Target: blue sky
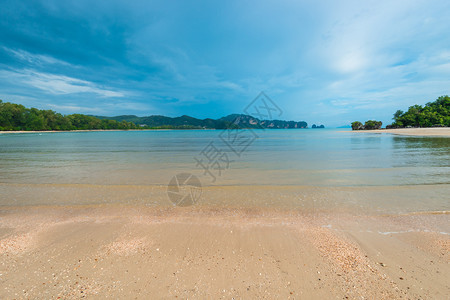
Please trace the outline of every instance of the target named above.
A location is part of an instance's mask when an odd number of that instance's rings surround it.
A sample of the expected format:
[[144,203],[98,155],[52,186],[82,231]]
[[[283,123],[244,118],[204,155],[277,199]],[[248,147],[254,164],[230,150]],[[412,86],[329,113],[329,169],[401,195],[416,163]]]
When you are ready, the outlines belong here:
[[262,90],[284,111],[281,118],[335,126],[345,125],[354,120],[377,119],[389,124],[395,110],[435,100],[440,95],[450,94],[450,1],[216,1],[106,1],[82,0],[15,1],[0,0],[0,99],[43,109],[52,109],[65,114],[78,113],[105,115],[135,114],[140,116],[156,114],[175,116],[185,114],[200,118],[219,117],[232,113],[240,113]]

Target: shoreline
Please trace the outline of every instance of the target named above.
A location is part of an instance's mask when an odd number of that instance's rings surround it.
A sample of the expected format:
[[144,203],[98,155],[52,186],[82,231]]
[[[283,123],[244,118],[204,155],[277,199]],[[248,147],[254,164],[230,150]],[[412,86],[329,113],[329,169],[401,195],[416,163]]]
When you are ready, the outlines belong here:
[[362,133],[386,133],[395,135],[408,136],[414,136],[437,137],[450,137],[450,127],[435,127],[431,128],[405,128],[387,129],[365,130],[339,131],[341,132]]
[[185,130],[216,130],[218,129],[214,129],[210,128],[212,129],[104,129],[82,130],[59,130],[37,131],[27,131],[23,130],[19,131],[0,131],[0,134],[8,134],[27,133],[59,133],[80,132],[116,132],[137,131],[164,131]]
[[[116,132],[139,131],[188,131],[193,130],[197,131],[220,130],[227,130],[226,128],[222,129],[210,128],[187,128],[189,129],[179,128],[170,129],[164,128],[155,128],[151,129],[103,129],[81,130],[43,130],[39,131],[33,130],[28,131],[24,130],[14,131],[0,131],[0,134],[7,134],[30,133],[58,133],[79,132]],[[245,130],[245,129],[258,130],[295,130],[314,129],[312,128],[239,128]]]
[[[384,128],[372,130],[339,130],[336,132],[347,133],[386,133],[395,135],[410,136],[418,136],[441,137],[450,137],[450,127],[432,127],[430,128],[402,128],[388,129]],[[79,130],[59,130],[37,131],[27,131],[23,130],[15,131],[0,131],[0,135],[3,134],[11,134],[34,133],[59,133],[82,132],[111,132],[144,131],[172,131],[195,130],[222,130],[220,129],[208,128],[206,129],[107,129]],[[310,127],[305,129],[311,129]]]
[[[357,214],[416,214],[450,210],[448,205],[442,206],[440,195],[448,195],[449,188],[448,184],[423,185],[335,187],[270,185],[220,186],[203,186],[201,197],[197,197],[195,206],[200,209],[253,209],[258,208],[265,209],[301,211],[305,213],[328,213],[337,212]],[[154,185],[136,184],[128,185],[82,184],[72,184],[62,183],[58,184],[38,183],[0,183],[0,194],[8,195],[0,200],[0,208],[19,206],[26,207],[39,205],[48,206],[117,205],[123,204],[164,209],[170,209],[174,206],[167,194],[167,185],[163,184]],[[426,203],[422,200],[430,195],[438,195]]]

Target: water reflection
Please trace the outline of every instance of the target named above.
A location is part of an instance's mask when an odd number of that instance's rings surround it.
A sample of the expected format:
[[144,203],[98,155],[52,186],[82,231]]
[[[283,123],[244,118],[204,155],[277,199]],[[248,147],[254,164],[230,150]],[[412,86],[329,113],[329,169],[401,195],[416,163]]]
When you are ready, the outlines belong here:
[[[428,138],[404,137],[381,134],[352,134],[331,130],[260,130],[258,138],[241,157],[236,157],[229,151],[231,163],[229,170],[225,170],[216,185],[301,185],[324,186],[381,186],[448,183],[450,179],[450,138]],[[166,184],[173,175],[182,172],[203,172],[195,168],[194,157],[212,141],[226,152],[225,146],[220,144],[219,131],[189,131],[100,132],[36,134],[8,135],[0,136],[0,182],[17,183],[71,183],[120,184],[132,182],[138,184]],[[206,177],[204,185],[209,182]]]
[[450,139],[446,138],[432,137],[434,138],[424,137],[400,137],[396,136],[392,138],[393,140],[393,147],[394,149],[393,154],[397,162],[397,166],[411,166],[434,167],[450,167]]

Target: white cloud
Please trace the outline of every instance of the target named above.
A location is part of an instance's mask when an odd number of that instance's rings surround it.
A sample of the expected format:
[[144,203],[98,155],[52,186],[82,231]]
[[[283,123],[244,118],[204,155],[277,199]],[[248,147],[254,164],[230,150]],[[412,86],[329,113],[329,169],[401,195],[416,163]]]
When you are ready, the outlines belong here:
[[39,89],[51,94],[58,95],[85,93],[90,93],[95,94],[101,97],[109,98],[118,97],[123,97],[125,96],[124,92],[112,90],[95,84],[91,82],[71,77],[39,72],[31,70],[13,70],[15,71],[2,70],[0,72],[0,76],[8,80],[14,80],[15,84],[21,84],[31,86]]
[[30,64],[55,64],[74,67],[74,66],[66,62],[47,55],[35,54],[33,54],[24,50],[18,49],[20,50],[14,50],[6,47],[2,47],[5,51],[10,53],[12,54],[17,58]]
[[58,111],[58,112],[63,111],[66,113],[74,113],[87,112],[91,114],[94,113],[102,113],[104,109],[99,108],[95,108],[82,106],[78,105],[64,105],[52,104],[48,104],[47,106],[52,109]]

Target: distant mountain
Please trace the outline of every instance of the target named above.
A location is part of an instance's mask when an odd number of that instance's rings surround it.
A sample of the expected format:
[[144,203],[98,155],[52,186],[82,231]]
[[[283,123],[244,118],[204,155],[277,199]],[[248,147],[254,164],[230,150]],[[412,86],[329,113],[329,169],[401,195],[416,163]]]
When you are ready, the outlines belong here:
[[164,116],[156,115],[143,117],[139,117],[134,115],[124,115],[112,117],[98,116],[94,116],[100,119],[115,120],[120,122],[124,121],[131,122],[142,127],[159,128],[176,128],[223,129],[232,127],[241,128],[260,128],[277,129],[300,128],[307,128],[307,123],[303,121],[295,122],[297,121],[271,120],[260,120],[251,116],[242,114],[233,114],[217,119],[198,119],[185,115],[173,118]]
[[225,117],[218,119],[218,121],[222,121],[234,124],[241,128],[259,128],[278,129],[282,129],[307,128],[307,123],[303,121],[296,122],[296,121],[272,120],[260,120],[249,115],[239,114],[232,114]]
[[185,115],[173,118],[159,115],[140,117],[133,115],[124,115],[112,117],[86,115],[80,114],[63,115],[50,110],[41,110],[34,108],[27,108],[22,105],[0,101],[0,131],[24,130],[29,131],[33,130],[44,131],[52,130],[56,131],[65,130],[101,130],[118,129],[122,130],[137,129],[216,129],[239,128],[267,128],[271,129],[300,128],[307,128],[307,123],[303,121],[297,122],[293,121],[273,120],[261,120],[248,115],[240,114],[234,114],[218,119],[198,119]]

